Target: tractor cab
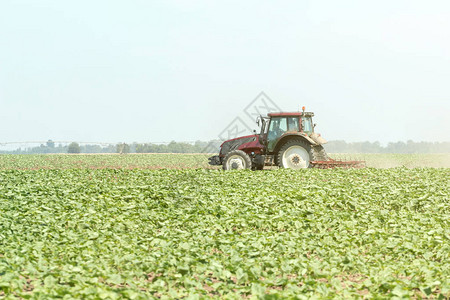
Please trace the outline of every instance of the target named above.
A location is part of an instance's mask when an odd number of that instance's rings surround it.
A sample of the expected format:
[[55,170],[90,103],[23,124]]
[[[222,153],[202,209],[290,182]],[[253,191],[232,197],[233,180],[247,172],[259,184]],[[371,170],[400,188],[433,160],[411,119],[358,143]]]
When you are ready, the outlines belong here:
[[310,112],[306,112],[293,112],[273,113],[269,113],[267,117],[260,116],[257,120],[257,124],[261,126],[261,130],[259,135],[259,139],[262,145],[266,146],[266,152],[269,153],[274,151],[279,140],[289,135],[299,135],[311,136],[314,132],[314,127],[312,120],[314,113]]

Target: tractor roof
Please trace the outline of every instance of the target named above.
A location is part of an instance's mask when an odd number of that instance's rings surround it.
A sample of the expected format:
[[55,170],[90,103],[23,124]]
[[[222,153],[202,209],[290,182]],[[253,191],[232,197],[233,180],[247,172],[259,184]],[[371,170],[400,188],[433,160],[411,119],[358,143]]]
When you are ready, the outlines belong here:
[[274,112],[272,113],[268,113],[269,118],[270,117],[274,117],[291,116],[296,116],[298,117],[303,115],[304,114],[306,116],[314,116],[314,113],[312,112],[278,112]]

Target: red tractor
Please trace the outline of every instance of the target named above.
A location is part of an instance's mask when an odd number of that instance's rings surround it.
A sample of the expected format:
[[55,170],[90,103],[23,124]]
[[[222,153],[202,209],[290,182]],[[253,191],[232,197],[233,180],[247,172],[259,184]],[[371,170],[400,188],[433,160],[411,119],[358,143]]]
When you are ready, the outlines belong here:
[[361,167],[365,166],[363,161],[339,161],[329,158],[322,145],[328,142],[321,135],[314,132],[315,124],[312,123],[313,112],[305,112],[304,106],[302,112],[288,112],[270,113],[265,117],[261,116],[257,118],[257,123],[261,128],[260,133],[236,138],[225,141],[220,145],[220,154],[209,158],[209,164],[214,165],[222,165],[224,170],[243,169],[261,170],[266,166],[278,166],[282,168],[300,169],[307,168]]

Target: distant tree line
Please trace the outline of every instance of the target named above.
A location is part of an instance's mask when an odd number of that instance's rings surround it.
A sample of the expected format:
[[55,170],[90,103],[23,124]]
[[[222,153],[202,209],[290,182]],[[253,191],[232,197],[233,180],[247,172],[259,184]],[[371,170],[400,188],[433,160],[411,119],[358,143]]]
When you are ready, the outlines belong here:
[[68,145],[61,145],[63,144],[56,145],[52,140],[48,140],[45,144],[41,144],[40,146],[25,148],[19,148],[15,150],[4,151],[0,151],[0,154],[47,154],[78,153],[112,153],[116,152],[116,145],[109,145],[105,147],[98,145],[81,145],[75,142],[71,143]]
[[[205,142],[197,141],[193,144],[173,141],[168,144],[155,144],[149,143],[137,144],[133,144],[136,153],[196,153],[209,152],[207,150],[209,143]],[[213,141],[214,147],[217,152],[221,143],[220,141]]]
[[[68,145],[56,145],[51,139],[45,144],[41,144],[40,146],[22,149],[22,148],[9,151],[0,151],[0,154],[35,154],[58,153],[118,153],[122,154],[131,153],[214,153],[218,151],[221,141],[217,140],[209,142],[196,141],[195,143],[177,142],[173,141],[167,144],[143,143],[133,143],[129,144],[125,143],[112,144],[107,146],[93,145],[81,145],[75,142]],[[378,142],[356,142],[350,143],[339,141],[331,141],[324,145],[325,148],[328,153],[450,153],[450,142],[413,142],[413,141],[389,143],[384,147]]]
[[197,141],[194,143],[177,142],[173,141],[167,144],[141,143],[133,143],[129,144],[125,143],[112,144],[107,146],[93,145],[80,145],[79,143],[73,142],[68,145],[56,145],[51,139],[45,144],[41,144],[40,146],[25,148],[19,148],[15,150],[4,151],[0,151],[0,154],[56,154],[67,153],[71,154],[84,153],[117,153],[121,154],[134,153],[194,153],[217,152],[221,143],[219,140],[208,142]]

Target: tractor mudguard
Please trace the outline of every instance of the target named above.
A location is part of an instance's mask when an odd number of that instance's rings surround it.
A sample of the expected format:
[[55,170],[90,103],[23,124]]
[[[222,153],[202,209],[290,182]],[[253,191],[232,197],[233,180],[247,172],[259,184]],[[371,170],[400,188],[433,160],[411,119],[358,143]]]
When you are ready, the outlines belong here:
[[314,146],[318,145],[315,141],[305,134],[301,133],[288,133],[284,135],[279,139],[274,148],[274,152],[278,152],[279,148],[292,138],[296,138],[299,137],[305,140],[310,144]]
[[310,135],[310,138],[314,140],[318,145],[326,144],[327,142],[328,141],[321,136],[321,135],[314,132]]
[[304,138],[309,142],[311,142],[309,143],[313,145],[317,145],[320,143],[318,143],[313,139],[307,135],[299,135]]

